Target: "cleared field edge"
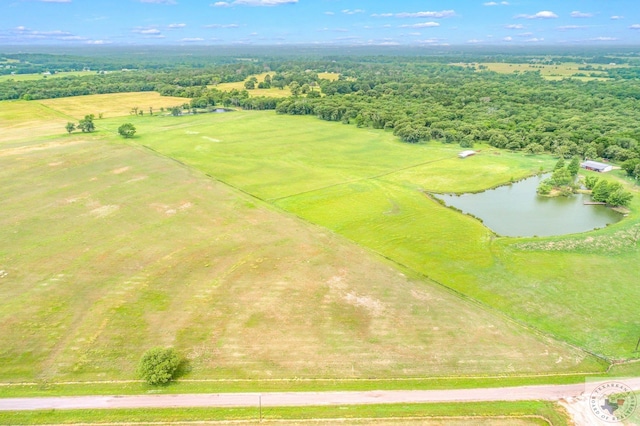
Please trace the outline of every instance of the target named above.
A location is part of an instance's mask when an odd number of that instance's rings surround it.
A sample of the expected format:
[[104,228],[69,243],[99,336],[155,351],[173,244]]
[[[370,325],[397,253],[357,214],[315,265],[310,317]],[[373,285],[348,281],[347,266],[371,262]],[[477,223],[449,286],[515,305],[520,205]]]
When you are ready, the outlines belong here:
[[237,423],[241,424],[266,422],[271,423],[281,422],[285,424],[293,422],[327,424],[338,422],[342,424],[384,424],[390,421],[409,423],[431,421],[484,421],[499,420],[501,424],[507,424],[516,420],[524,420],[525,424],[569,425],[569,416],[563,407],[556,403],[544,401],[527,401],[522,402],[466,403],[396,404],[355,405],[349,406],[269,407],[260,407],[258,403],[253,407],[237,408],[145,409],[80,410],[30,411],[11,411],[3,412],[7,424],[32,424],[37,425],[81,423],[90,424],[220,424]]

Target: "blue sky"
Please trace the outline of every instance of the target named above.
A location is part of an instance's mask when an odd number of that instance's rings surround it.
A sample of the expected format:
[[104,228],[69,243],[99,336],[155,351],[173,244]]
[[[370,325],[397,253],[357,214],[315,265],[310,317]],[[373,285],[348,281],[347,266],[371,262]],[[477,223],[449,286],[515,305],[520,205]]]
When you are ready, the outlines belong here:
[[0,0],[0,45],[53,44],[59,45],[88,44],[132,45],[273,45],[320,44],[343,45],[588,45],[640,45],[640,0],[510,0],[506,1],[468,0],[430,1],[398,0],[394,1],[318,0],[79,0]]

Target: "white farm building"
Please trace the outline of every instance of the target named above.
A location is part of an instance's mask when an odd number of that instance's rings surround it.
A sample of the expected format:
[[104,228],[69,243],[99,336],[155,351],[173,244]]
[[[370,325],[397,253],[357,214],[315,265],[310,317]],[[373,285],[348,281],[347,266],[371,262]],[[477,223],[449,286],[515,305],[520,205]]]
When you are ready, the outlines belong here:
[[612,165],[589,160],[581,163],[581,167],[587,170],[597,171],[602,173],[611,171],[614,167]]

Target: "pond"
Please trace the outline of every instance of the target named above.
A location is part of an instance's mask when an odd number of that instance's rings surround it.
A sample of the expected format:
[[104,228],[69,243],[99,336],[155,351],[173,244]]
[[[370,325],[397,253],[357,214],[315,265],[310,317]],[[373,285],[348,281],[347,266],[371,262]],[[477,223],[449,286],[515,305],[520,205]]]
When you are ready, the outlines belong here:
[[484,224],[498,235],[519,237],[562,235],[583,232],[603,227],[622,219],[623,215],[603,205],[584,205],[584,201],[591,201],[590,195],[578,194],[568,197],[544,197],[537,194],[536,190],[540,182],[549,175],[532,177],[515,183],[478,193],[469,193],[460,195],[450,194],[434,194],[434,197],[444,201],[447,206],[452,206],[482,220]]

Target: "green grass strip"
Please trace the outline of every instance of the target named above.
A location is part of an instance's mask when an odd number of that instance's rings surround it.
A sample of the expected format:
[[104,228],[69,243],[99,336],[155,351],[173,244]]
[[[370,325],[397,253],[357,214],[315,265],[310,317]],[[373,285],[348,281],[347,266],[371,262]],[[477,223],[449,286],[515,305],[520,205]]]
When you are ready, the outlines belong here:
[[540,417],[540,424],[567,425],[567,416],[554,403],[539,401],[519,402],[408,404],[393,404],[349,406],[287,407],[263,407],[261,411],[259,407],[239,408],[191,408],[169,409],[129,409],[107,410],[52,410],[25,412],[4,412],[0,418],[1,424],[41,425],[45,424],[138,423],[161,422],[172,423],[183,422],[222,421],[259,421],[260,417],[264,420],[349,419],[414,418],[445,417],[508,417],[521,418]]

